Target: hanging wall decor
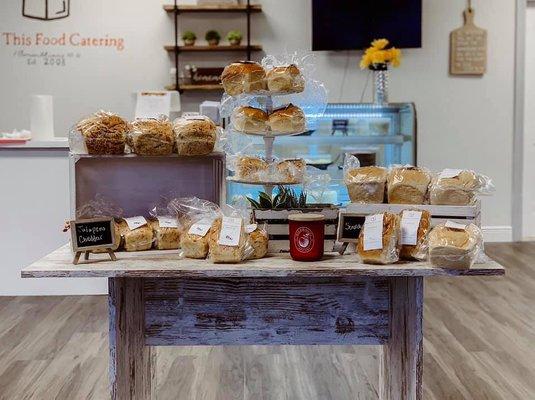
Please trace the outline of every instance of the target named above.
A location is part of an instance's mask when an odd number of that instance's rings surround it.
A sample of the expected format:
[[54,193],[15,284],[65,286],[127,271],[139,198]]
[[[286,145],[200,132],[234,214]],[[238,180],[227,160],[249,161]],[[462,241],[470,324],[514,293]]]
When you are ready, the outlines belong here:
[[468,8],[463,12],[465,21],[464,26],[451,32],[450,37],[450,74],[455,75],[482,75],[486,72],[487,56],[487,31],[476,26],[474,22],[475,11],[471,5],[471,0],[468,0]]

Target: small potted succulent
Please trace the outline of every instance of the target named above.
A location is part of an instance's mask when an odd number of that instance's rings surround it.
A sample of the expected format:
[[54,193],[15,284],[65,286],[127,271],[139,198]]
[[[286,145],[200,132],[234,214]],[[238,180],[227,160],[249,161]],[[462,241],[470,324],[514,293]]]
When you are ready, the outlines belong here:
[[237,30],[231,30],[227,35],[227,39],[230,44],[231,45],[236,46],[240,45],[243,37],[241,32]]
[[210,30],[206,32],[205,39],[211,47],[212,46],[216,46],[219,44],[221,37],[220,33],[217,31],[214,30]]
[[197,38],[195,33],[191,31],[185,31],[182,35],[182,39],[184,42],[185,46],[192,46],[195,44],[196,38]]

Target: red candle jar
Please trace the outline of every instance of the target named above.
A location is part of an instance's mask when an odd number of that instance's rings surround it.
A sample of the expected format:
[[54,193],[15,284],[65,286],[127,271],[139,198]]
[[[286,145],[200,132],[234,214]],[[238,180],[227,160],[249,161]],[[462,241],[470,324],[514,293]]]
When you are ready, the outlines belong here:
[[322,214],[308,213],[294,214],[289,215],[290,253],[293,260],[300,261],[317,261],[321,259],[324,253],[324,242],[325,218]]

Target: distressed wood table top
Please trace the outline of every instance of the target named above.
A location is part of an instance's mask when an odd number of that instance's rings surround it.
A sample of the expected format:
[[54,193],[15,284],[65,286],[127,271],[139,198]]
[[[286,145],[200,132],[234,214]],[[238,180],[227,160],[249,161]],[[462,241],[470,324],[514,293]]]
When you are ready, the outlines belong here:
[[355,254],[341,256],[336,253],[328,253],[320,262],[296,262],[291,259],[289,254],[273,254],[263,259],[234,264],[214,264],[207,260],[180,259],[177,251],[153,251],[125,253],[116,253],[118,260],[112,263],[107,254],[91,254],[91,258],[88,262],[76,265],[72,264],[73,255],[69,245],[65,245],[23,269],[21,274],[23,278],[67,277],[75,278],[86,277],[105,277],[110,278],[119,277],[162,278],[180,277],[219,278],[231,278],[248,277],[252,278],[287,277],[333,277],[356,276],[383,277],[402,277],[504,275],[504,268],[496,262],[485,256],[481,262],[469,269],[457,270],[438,268],[427,262],[406,262],[388,265],[374,265],[358,263]]

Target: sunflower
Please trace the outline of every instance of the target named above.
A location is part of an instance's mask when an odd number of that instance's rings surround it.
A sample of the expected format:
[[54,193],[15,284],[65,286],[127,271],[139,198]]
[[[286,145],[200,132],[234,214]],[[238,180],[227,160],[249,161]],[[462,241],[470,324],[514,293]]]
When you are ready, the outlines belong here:
[[383,38],[384,39],[376,39],[372,41],[371,46],[376,49],[378,50],[382,50],[386,48],[388,46],[389,42],[388,40]]
[[385,48],[389,45],[389,41],[386,39],[376,39],[371,43],[371,47],[367,48],[364,53],[361,59],[360,64],[360,68],[363,69],[369,68],[373,65],[387,64],[391,63],[393,67],[399,67],[401,60],[401,50],[394,47],[387,49]]

